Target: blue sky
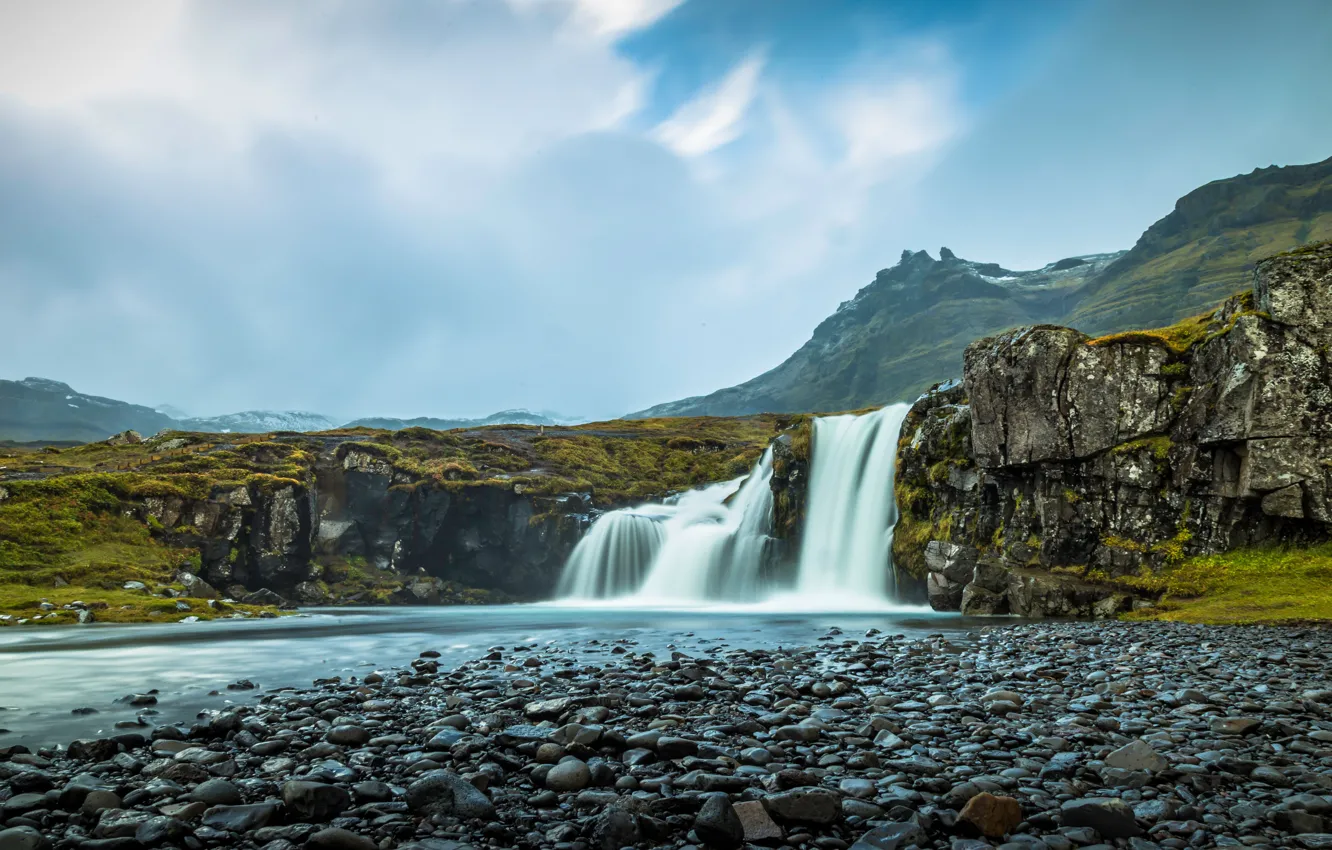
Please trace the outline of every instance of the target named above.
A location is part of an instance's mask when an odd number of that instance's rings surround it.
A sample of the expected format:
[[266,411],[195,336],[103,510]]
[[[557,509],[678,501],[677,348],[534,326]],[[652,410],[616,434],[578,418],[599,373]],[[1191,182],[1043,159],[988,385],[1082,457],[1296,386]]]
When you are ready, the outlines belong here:
[[51,376],[89,392],[209,414],[255,407],[312,409],[336,415],[477,415],[516,405],[604,417],[733,384],[774,366],[802,344],[817,323],[906,249],[950,247],[963,256],[1024,268],[1075,254],[1126,248],[1190,188],[1260,166],[1316,161],[1332,155],[1332,2],[1297,0],[1260,4],[1213,0],[961,0],[957,2],[800,2],[785,0],[338,0],[314,4],[243,0],[0,0],[0,310],[8,320],[0,342],[1,377]]

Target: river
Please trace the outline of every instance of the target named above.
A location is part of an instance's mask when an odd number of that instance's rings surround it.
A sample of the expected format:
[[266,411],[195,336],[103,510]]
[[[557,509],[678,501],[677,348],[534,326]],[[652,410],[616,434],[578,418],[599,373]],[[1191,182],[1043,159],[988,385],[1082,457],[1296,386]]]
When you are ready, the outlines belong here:
[[[574,646],[591,661],[617,640],[633,641],[639,650],[704,653],[722,648],[764,648],[813,645],[834,626],[851,638],[873,628],[889,634],[961,633],[985,621],[916,608],[887,609],[881,612],[842,612],[796,613],[742,606],[667,610],[599,606],[513,605],[464,607],[400,607],[309,609],[298,615],[271,620],[222,620],[188,624],[94,625],[0,629],[0,735],[0,746],[20,743],[31,747],[114,733],[116,722],[134,721],[143,710],[116,700],[156,689],[158,702],[144,721],[156,724],[189,721],[200,711],[254,699],[275,688],[308,686],[315,678],[362,676],[372,671],[405,666],[424,650],[436,650],[443,669],[455,666],[500,645]],[[227,686],[243,679],[255,683],[254,690],[228,691]],[[95,709],[96,713],[74,714],[75,709]]]

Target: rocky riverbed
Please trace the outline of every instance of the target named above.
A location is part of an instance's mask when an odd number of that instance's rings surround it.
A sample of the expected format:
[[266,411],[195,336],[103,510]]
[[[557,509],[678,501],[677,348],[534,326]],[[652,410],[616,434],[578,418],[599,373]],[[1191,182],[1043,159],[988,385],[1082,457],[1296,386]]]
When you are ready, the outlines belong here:
[[162,726],[30,753],[23,747],[0,748],[0,850],[218,847],[329,850],[504,848],[767,847],[873,850],[897,848],[1332,847],[1332,684],[1327,673],[1332,631],[1283,628],[1215,628],[1162,624],[1079,623],[1000,626],[953,638],[830,633],[808,649],[644,652],[629,640],[559,648],[505,645],[450,671],[428,649],[408,668],[261,694],[251,703],[201,717],[190,727]]

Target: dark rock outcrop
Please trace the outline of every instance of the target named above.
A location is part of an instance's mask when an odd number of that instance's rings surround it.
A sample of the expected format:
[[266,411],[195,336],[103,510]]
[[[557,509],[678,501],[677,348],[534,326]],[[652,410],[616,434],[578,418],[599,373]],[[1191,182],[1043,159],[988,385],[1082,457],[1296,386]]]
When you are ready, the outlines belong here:
[[962,384],[937,388],[917,401],[903,427],[897,496],[903,513],[893,545],[897,562],[928,578],[931,605],[968,612],[1037,615],[1108,616],[1132,604],[1130,598],[1104,584],[1104,578],[1148,576],[1189,556],[1268,542],[1311,542],[1332,534],[1332,243],[1263,260],[1254,275],[1254,292],[1232,298],[1213,313],[1163,329],[1092,339],[1072,329],[1037,325],[979,341],[967,348]]
[[457,488],[432,479],[421,480],[337,438],[328,438],[315,464],[313,484],[268,482],[214,487],[208,498],[148,497],[136,506],[140,517],[174,545],[199,550],[201,586],[243,586],[251,591],[265,589],[306,605],[340,601],[327,589],[337,571],[347,568],[400,586],[388,599],[369,595],[354,601],[432,604],[451,600],[446,586],[454,585],[520,599],[542,598],[552,591],[562,564],[589,522],[590,505],[585,495],[531,496],[519,485],[503,486],[499,481]]

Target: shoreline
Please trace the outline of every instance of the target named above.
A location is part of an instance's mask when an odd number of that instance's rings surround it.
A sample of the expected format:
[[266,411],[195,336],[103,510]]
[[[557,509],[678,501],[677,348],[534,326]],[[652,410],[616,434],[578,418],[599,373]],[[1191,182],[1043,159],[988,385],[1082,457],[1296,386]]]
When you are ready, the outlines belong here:
[[26,753],[0,745],[1,830],[31,829],[72,847],[114,838],[233,847],[379,847],[381,842],[439,850],[452,841],[565,850],[644,843],[733,847],[744,841],[824,848],[934,846],[994,846],[1006,832],[1027,847],[1055,847],[1134,837],[1153,846],[1317,846],[1332,809],[1332,689],[1324,668],[1332,637],[1326,629],[1277,626],[1230,628],[1162,623],[1045,623],[982,626],[969,644],[953,637],[850,636],[835,628],[806,648],[641,652],[633,642],[588,638],[559,646],[501,645],[445,671],[430,649],[402,670],[329,678],[306,688],[280,688],[186,726],[166,726]]

